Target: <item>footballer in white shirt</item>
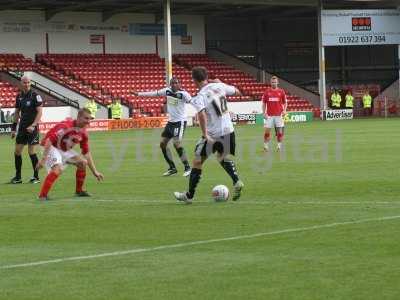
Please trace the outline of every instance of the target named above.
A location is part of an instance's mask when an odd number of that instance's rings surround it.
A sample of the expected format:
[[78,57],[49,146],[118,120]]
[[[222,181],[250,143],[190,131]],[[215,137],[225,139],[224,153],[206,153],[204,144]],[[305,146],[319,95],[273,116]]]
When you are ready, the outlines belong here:
[[170,86],[156,91],[140,92],[133,92],[133,94],[142,97],[158,97],[162,96],[166,98],[166,110],[168,114],[168,121],[161,135],[160,146],[164,157],[170,168],[162,175],[165,176],[170,176],[178,173],[177,169],[173,160],[171,152],[168,147],[168,143],[172,139],[175,148],[184,166],[184,171],[183,176],[187,177],[190,175],[191,169],[184,149],[182,145],[182,141],[187,124],[186,105],[191,102],[191,97],[189,93],[182,89],[180,82],[175,76],[170,81]]
[[203,67],[196,67],[192,69],[192,77],[194,82],[199,89],[198,94],[193,98],[191,104],[197,109],[197,115],[202,133],[201,139],[196,143],[195,154],[189,179],[189,186],[187,192],[174,192],[176,200],[191,204],[198,184],[200,180],[202,171],[202,165],[211,154],[216,153],[219,163],[231,178],[233,182],[234,190],[232,200],[239,200],[244,183],[239,178],[235,163],[228,157],[235,154],[235,132],[227,106],[227,96],[241,95],[240,91],[236,88],[216,80],[209,80],[207,69]]

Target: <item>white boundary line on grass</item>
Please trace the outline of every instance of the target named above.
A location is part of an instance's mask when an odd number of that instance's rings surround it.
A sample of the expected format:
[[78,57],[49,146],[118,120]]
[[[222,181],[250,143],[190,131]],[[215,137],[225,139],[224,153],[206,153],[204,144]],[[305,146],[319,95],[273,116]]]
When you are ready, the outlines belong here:
[[73,261],[77,261],[118,256],[141,253],[151,252],[161,250],[181,248],[186,247],[207,244],[248,239],[283,234],[288,233],[310,231],[319,229],[336,227],[341,226],[358,224],[372,222],[376,222],[400,219],[400,215],[395,216],[391,216],[376,218],[364,219],[352,221],[330,223],[328,224],[317,225],[306,227],[302,227],[266,232],[246,235],[242,235],[216,239],[203,240],[181,243],[158,246],[154,247],[133,249],[129,250],[104,253],[82,256],[67,257],[56,259],[16,264],[4,265],[0,266],[0,270],[23,268],[37,266]]
[[[227,201],[227,203],[239,204],[270,205],[331,205],[383,205],[392,204],[396,205],[400,205],[400,201],[262,201],[264,200],[256,201],[248,201],[247,200],[234,202],[235,201]],[[141,203],[150,204],[173,204],[177,202],[173,200],[168,202],[159,200],[150,200],[128,199],[96,199],[92,201],[101,202],[122,202],[138,204],[143,204]],[[212,203],[215,202],[211,200],[207,201],[200,201],[194,200],[193,203]]]
[[[265,201],[261,200],[257,201],[239,201],[235,202],[231,201],[226,202],[231,205],[301,205],[314,205],[339,206],[362,205],[400,205],[400,201]],[[145,204],[150,204],[171,205],[178,204],[185,205],[182,203],[180,203],[171,199],[170,201],[166,200],[162,200],[118,199],[91,199],[85,200],[74,198],[63,198],[52,201],[52,200],[48,203],[52,205],[59,203],[73,202],[74,203],[90,203],[97,202],[112,203],[114,202],[119,203],[134,204],[138,205]],[[0,206],[2,203],[6,204],[19,205],[32,204],[39,203],[39,200],[31,201],[17,201],[17,202],[10,200],[4,201],[0,199]],[[211,200],[196,200],[192,203],[197,204],[212,204],[215,202]],[[217,203],[221,205],[224,203]]]

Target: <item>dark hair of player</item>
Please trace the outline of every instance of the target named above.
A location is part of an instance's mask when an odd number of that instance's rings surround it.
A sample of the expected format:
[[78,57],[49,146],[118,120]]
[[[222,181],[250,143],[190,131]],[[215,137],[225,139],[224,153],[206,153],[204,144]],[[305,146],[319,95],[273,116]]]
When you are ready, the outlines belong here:
[[208,79],[208,73],[206,68],[204,67],[194,67],[192,70],[192,77],[194,81],[200,82],[204,81]]

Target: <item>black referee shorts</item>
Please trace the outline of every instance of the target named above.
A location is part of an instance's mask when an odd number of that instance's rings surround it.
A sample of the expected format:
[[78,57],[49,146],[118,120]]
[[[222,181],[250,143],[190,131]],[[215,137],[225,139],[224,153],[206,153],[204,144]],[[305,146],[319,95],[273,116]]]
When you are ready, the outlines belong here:
[[16,137],[16,144],[27,145],[35,145],[39,144],[39,132],[37,128],[31,133],[30,133],[25,129],[19,129]]

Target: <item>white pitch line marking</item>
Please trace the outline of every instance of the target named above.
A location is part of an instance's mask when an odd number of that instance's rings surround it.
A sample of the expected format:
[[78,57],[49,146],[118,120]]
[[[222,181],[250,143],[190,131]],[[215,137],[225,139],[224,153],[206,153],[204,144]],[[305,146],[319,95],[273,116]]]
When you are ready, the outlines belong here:
[[186,247],[200,245],[230,241],[234,241],[246,239],[251,239],[268,236],[297,232],[301,232],[327,228],[373,222],[378,222],[399,219],[400,215],[395,216],[390,216],[378,218],[363,219],[359,220],[342,222],[338,222],[326,224],[280,230],[260,233],[215,239],[204,240],[182,243],[158,246],[154,247],[133,249],[129,250],[104,253],[82,256],[69,257],[25,263],[5,265],[0,266],[0,270],[23,268],[37,266],[73,261],[77,261],[118,256],[141,253],[151,252],[161,250],[181,248]]
[[[262,201],[264,200],[256,201],[248,201],[244,200],[235,202],[229,201],[226,203],[233,205],[304,205],[329,205],[338,206],[361,205],[400,205],[400,201]],[[84,200],[73,198],[63,198],[61,199],[56,199],[53,201],[49,201],[49,204],[54,205],[60,203],[88,203],[99,202],[110,203],[114,202],[134,204],[157,204],[170,205],[178,203],[173,200],[162,200],[118,199],[90,199]],[[0,204],[11,204],[16,206],[20,205],[40,203],[38,200],[33,201],[29,200],[25,201],[17,201],[17,202],[9,200],[3,201],[0,200]],[[213,204],[214,201],[210,200],[195,200],[194,204],[198,203],[201,204]],[[223,205],[223,203],[219,203],[216,205]]]

